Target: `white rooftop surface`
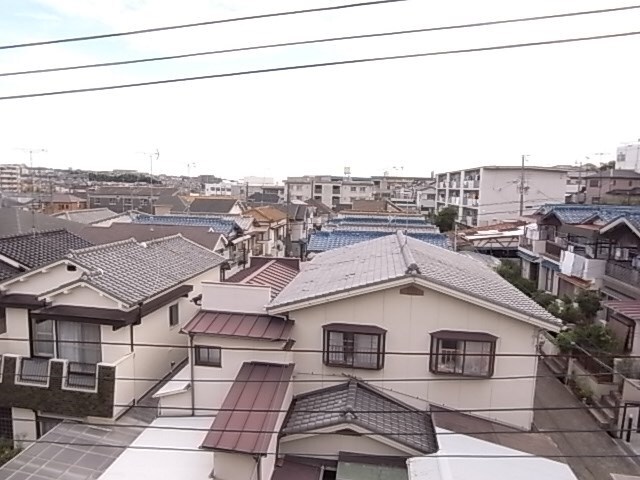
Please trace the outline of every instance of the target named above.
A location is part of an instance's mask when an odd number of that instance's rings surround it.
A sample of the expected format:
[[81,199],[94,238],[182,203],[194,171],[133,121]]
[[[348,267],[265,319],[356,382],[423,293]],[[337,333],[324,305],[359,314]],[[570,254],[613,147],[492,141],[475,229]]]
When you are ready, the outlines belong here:
[[[155,428],[146,428],[139,436],[115,461],[98,479],[102,480],[138,480],[144,478],[148,478],[156,480],[175,480],[179,479],[200,480],[208,480],[213,468],[213,453],[209,451],[193,451],[201,446],[214,417],[160,417],[149,426],[156,427],[191,428],[196,430],[167,430]],[[166,448],[174,448],[179,450],[158,450],[159,447]],[[145,449],[140,447],[151,447],[151,449]]]
[[[440,450],[432,456],[415,457],[408,460],[409,480],[565,480],[578,480],[570,468],[566,464],[536,456],[461,434],[452,434],[447,430],[436,428]],[[455,457],[455,455],[462,455],[485,456],[484,458]],[[515,456],[519,458],[485,458],[492,456]]]

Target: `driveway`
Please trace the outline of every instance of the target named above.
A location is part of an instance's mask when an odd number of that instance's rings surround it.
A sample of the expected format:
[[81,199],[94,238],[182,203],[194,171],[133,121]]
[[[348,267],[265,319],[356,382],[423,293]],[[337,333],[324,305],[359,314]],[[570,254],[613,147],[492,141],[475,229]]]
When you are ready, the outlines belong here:
[[[563,455],[572,456],[577,455],[581,458],[567,458],[563,461],[569,464],[579,480],[611,480],[611,473],[631,475],[640,475],[640,467],[631,458],[592,458],[591,455],[627,455],[626,451],[619,446],[606,432],[602,431],[583,433],[551,433],[560,430],[595,430],[599,428],[595,420],[586,410],[578,408],[574,410],[536,410],[534,414],[534,426],[541,432],[547,431],[547,437],[553,441]],[[577,406],[582,408],[583,404],[557,379],[541,361],[537,374],[545,376],[537,380],[535,399],[535,407],[541,408]]]

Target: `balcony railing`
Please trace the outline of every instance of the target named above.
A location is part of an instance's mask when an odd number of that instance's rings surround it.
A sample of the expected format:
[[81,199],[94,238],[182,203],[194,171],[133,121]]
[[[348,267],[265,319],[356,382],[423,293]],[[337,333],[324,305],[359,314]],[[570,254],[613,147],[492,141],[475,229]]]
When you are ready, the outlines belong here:
[[546,254],[559,260],[563,249],[561,246],[552,241],[547,240],[545,246],[545,254]]
[[613,261],[612,260],[607,262],[605,270],[606,275],[620,281],[640,288],[640,270],[632,267],[630,262]]
[[21,362],[21,368],[18,377],[21,382],[45,385],[48,383],[49,375],[49,360],[41,358],[23,358]]

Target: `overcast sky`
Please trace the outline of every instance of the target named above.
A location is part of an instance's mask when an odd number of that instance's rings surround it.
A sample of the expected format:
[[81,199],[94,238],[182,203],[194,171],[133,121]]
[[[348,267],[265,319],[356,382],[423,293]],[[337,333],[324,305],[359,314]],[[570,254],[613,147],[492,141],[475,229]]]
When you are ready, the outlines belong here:
[[[420,175],[483,164],[519,164],[520,154],[528,154],[530,165],[572,164],[589,156],[595,161],[611,159],[619,143],[640,139],[640,96],[638,92],[640,35],[618,39],[290,71],[119,90],[0,102],[0,163],[28,163],[28,155],[20,148],[44,148],[48,151],[34,156],[34,165],[98,169],[129,168],[149,171],[148,151],[160,150],[153,172],[187,175],[189,163],[191,173],[237,178],[248,175],[281,177],[304,174],[341,174],[346,165],[354,175],[408,174]],[[468,0],[410,0],[393,4],[235,23],[118,38],[0,51],[0,72],[158,56],[288,41],[407,29],[630,5],[630,1],[552,0]],[[293,47],[88,70],[0,78],[0,96],[192,76],[348,59],[486,46],[640,30],[640,9],[626,12],[480,28]],[[193,22],[296,9],[357,2],[353,0],[328,1],[242,0],[1,0],[0,5],[0,45]]]

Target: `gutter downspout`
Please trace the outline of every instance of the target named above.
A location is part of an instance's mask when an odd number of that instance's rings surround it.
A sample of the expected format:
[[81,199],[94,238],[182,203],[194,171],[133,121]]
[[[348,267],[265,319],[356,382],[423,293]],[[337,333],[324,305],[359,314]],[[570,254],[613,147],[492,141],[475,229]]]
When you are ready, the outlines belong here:
[[191,397],[191,416],[195,416],[195,393],[194,370],[194,354],[193,335],[189,335],[189,355],[190,373],[191,389],[190,387]]
[[257,476],[257,480],[262,480],[261,461],[262,456],[261,455],[257,455],[256,458],[256,466]]

